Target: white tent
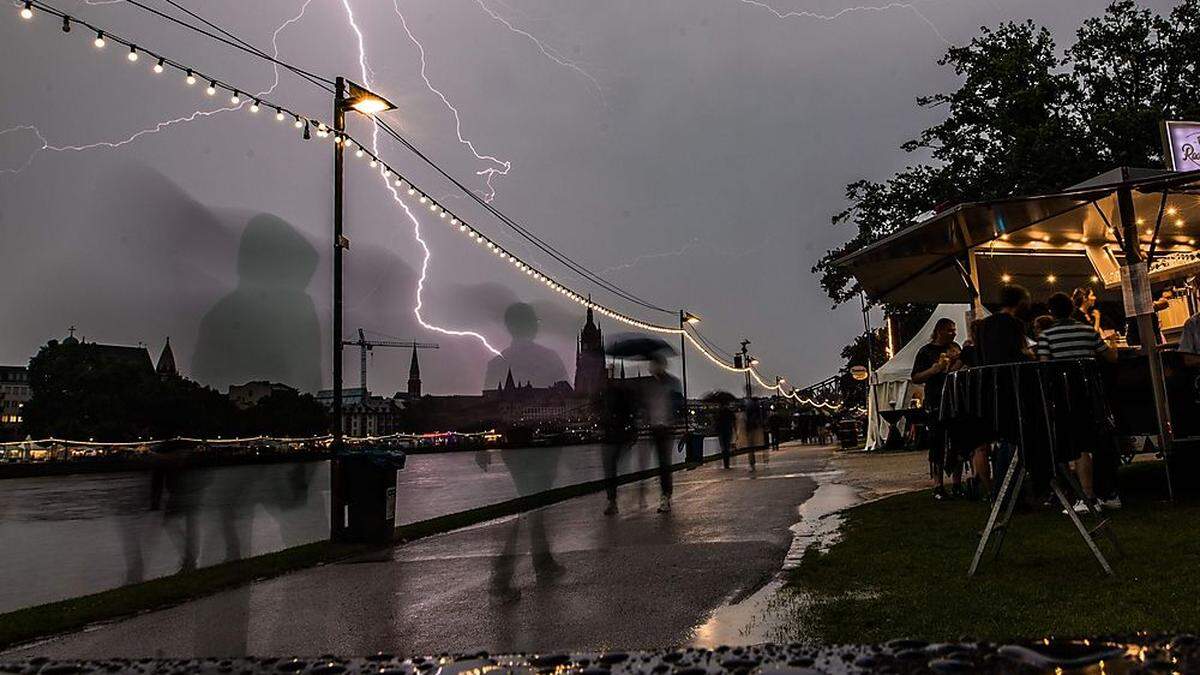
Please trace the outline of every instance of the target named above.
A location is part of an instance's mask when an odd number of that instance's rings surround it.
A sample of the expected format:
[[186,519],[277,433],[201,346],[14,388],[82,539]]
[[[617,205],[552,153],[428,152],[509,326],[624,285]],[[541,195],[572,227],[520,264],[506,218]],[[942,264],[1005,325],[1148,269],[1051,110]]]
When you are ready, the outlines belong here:
[[937,306],[928,320],[917,333],[887,362],[872,373],[872,384],[868,391],[868,410],[866,450],[882,449],[890,427],[878,414],[879,408],[884,410],[908,408],[916,388],[922,386],[911,383],[911,372],[917,352],[928,342],[938,319],[949,318],[956,323],[958,330],[958,339],[960,343],[966,338],[969,304],[944,304]]

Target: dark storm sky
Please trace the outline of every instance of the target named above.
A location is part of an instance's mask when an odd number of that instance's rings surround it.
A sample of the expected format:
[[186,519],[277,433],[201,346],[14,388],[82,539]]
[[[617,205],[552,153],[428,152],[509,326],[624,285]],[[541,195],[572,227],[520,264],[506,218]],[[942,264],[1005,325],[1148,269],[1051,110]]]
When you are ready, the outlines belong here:
[[[809,267],[845,235],[829,226],[846,183],[861,177],[883,178],[912,160],[896,147],[937,118],[913,104],[916,95],[953,88],[953,74],[935,63],[949,42],[966,42],[980,26],[1029,17],[1052,28],[1062,45],[1083,18],[1101,12],[1106,0],[920,0],[913,5],[849,10],[850,2],[774,0],[775,10],[740,0],[558,0],[347,0],[361,31],[371,83],[400,106],[388,116],[408,137],[471,187],[487,189],[478,173],[511,162],[507,175],[495,175],[496,205],[589,267],[665,307],[685,307],[703,316],[702,331],[729,350],[746,335],[763,362],[763,373],[805,384],[834,372],[839,347],[862,327],[855,307],[832,310]],[[242,110],[200,115],[111,147],[160,123],[228,105],[171,73],[155,77],[145,59],[131,65],[113,44],[99,53],[81,28],[65,36],[49,16],[24,23],[9,9],[0,23],[0,83],[0,167],[0,363],[24,363],[40,344],[75,324],[90,340],[149,344],[155,355],[168,334],[183,371],[222,389],[232,381],[276,376],[275,351],[301,359],[318,335],[322,363],[294,376],[298,382],[328,382],[330,144],[298,141],[294,128]],[[477,392],[490,354],[475,338],[438,335],[419,326],[412,313],[422,258],[412,224],[364,164],[348,172],[347,335],[358,326],[398,337],[438,341],[442,349],[421,355],[427,393]],[[499,349],[509,344],[502,313],[514,301],[534,302],[543,320],[539,341],[557,350],[572,372],[579,311],[418,211],[431,254],[423,299],[425,320],[446,328],[478,331]],[[280,55],[316,72],[362,79],[357,43],[343,0],[181,1],[269,51],[277,28]],[[119,1],[100,4],[55,0],[59,6],[186,63],[256,91],[272,86],[270,66],[167,25]],[[384,144],[384,155],[507,247],[527,252],[498,222],[481,216],[407,153]],[[273,96],[312,116],[327,117],[330,103],[320,92],[284,73]],[[409,355],[381,349],[372,357],[372,390],[388,394],[404,384]],[[247,242],[289,255],[263,264],[285,268],[285,287],[259,288],[244,267],[252,255],[267,255]],[[737,386],[738,380],[696,359],[689,362],[693,391]],[[270,227],[248,236],[252,218],[286,232],[278,249]],[[357,384],[357,351],[346,354],[347,386]],[[43,149],[36,132],[18,126],[34,125],[52,147],[98,145],[84,149]],[[368,137],[367,125],[356,120],[352,132]],[[805,11],[838,18],[778,15]],[[425,56],[406,33],[397,6]]]

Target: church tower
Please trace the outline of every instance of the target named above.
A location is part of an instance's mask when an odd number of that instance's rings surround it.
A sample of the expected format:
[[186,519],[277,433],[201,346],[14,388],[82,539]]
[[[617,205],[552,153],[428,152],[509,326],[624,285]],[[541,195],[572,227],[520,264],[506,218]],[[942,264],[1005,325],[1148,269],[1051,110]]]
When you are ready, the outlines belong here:
[[166,341],[157,363],[156,370],[157,374],[161,376],[173,376],[178,374],[172,348],[170,344],[169,337],[167,337]]
[[593,310],[589,306],[586,316],[586,321],[578,338],[574,389],[577,394],[592,396],[597,396],[603,391],[607,377],[602,332],[595,322]]
[[415,398],[420,398],[422,387],[420,375],[420,371],[416,347],[414,345],[412,353],[409,376],[407,386],[407,392],[410,397]]

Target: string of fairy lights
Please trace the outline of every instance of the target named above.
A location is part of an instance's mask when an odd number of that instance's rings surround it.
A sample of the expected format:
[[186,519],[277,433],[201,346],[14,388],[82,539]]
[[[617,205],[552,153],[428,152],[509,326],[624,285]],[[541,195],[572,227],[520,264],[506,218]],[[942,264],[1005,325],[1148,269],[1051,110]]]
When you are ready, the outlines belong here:
[[248,89],[152,50],[83,19],[68,14],[39,0],[25,0],[19,2],[21,18],[30,22],[38,11],[60,19],[62,32],[68,33],[77,27],[95,34],[93,44],[96,49],[105,49],[110,42],[128,49],[126,59],[133,64],[144,58],[153,63],[151,70],[155,76],[165,76],[168,70],[182,76],[187,87],[203,84],[205,94],[210,97],[228,94],[230,104],[240,107],[246,105],[251,114],[272,113],[277,122],[291,121],[303,140],[331,138],[333,143],[341,145],[348,156],[363,160],[397,188],[445,224],[449,231],[457,231],[500,260],[511,264],[514,270],[567,299],[612,320],[646,332],[682,337],[711,363],[730,373],[748,374],[760,387],[801,404],[833,411],[841,408],[840,404],[804,397],[799,389],[785,386],[786,380],[778,378],[774,383],[764,379],[756,369],[757,358],[740,365],[730,363],[713,351],[689,324],[699,320],[689,314],[688,322],[676,327],[645,321],[592,300],[590,295],[580,293],[527,262],[474,227],[411,181],[408,176],[369,150],[367,146],[348,133],[335,131],[325,121],[303,114],[282,102],[247,93]]

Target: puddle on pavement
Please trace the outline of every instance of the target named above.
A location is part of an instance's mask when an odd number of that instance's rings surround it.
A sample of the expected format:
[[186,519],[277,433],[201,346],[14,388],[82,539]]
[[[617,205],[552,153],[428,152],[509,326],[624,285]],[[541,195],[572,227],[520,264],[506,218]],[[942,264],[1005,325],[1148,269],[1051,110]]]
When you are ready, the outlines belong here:
[[812,496],[798,507],[799,521],[790,528],[794,537],[779,574],[761,588],[742,599],[729,602],[715,610],[707,621],[695,627],[692,645],[710,648],[724,645],[772,642],[784,643],[802,638],[787,620],[801,609],[814,603],[817,599],[806,593],[791,590],[780,592],[784,584],[783,573],[798,566],[805,551],[812,547],[824,552],[837,541],[843,519],[841,511],[862,501],[856,488],[835,482],[843,471],[828,471],[808,475],[818,481],[818,487]]

